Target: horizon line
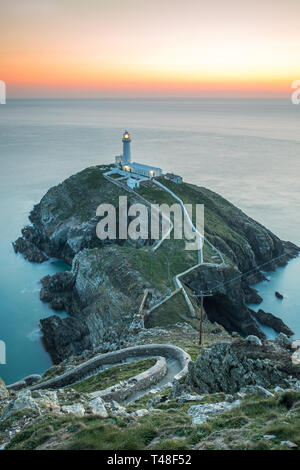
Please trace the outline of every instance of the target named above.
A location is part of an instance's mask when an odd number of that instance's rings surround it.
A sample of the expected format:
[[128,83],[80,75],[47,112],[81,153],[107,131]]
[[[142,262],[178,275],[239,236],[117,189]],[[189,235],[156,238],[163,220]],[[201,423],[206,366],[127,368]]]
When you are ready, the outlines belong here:
[[282,99],[280,100],[290,99],[290,95],[284,96],[285,95],[261,96],[260,95],[254,96],[208,96],[175,96],[150,96],[146,95],[147,96],[89,96],[85,97],[73,96],[34,96],[30,97],[26,96],[22,96],[6,97],[6,101],[21,100],[97,100],[114,99],[118,100],[123,99],[123,100],[134,99],[145,99],[149,100],[162,99],[178,99],[193,100],[197,99],[208,100],[213,100],[211,99],[220,100],[234,99],[238,100],[241,99],[250,100],[261,99],[270,100],[277,99],[275,100]]

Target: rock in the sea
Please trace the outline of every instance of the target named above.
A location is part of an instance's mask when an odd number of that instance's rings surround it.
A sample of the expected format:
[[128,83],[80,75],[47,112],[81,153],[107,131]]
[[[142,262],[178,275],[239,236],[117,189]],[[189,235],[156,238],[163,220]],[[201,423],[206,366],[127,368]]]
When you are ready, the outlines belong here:
[[265,312],[261,309],[260,309],[256,312],[252,310],[251,311],[251,315],[255,317],[261,324],[268,326],[272,328],[277,332],[279,333],[283,333],[288,336],[290,336],[294,334],[293,332],[281,319],[270,313]]
[[284,298],[282,294],[277,291],[276,290],[275,295],[277,298],[282,300]]
[[26,259],[31,262],[41,263],[49,259],[48,258],[36,245],[35,245],[31,242],[21,237],[19,237],[13,244],[13,246],[15,253],[22,253],[25,258]]

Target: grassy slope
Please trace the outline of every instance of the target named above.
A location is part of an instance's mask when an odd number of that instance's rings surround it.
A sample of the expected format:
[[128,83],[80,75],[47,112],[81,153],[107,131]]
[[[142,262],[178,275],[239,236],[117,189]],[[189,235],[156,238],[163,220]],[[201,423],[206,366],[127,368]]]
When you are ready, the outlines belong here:
[[[282,449],[281,441],[289,440],[300,446],[300,392],[285,392],[275,398],[264,398],[250,397],[243,401],[242,405],[227,412],[212,418],[207,422],[199,426],[192,426],[190,417],[187,413],[189,407],[196,403],[180,404],[174,400],[158,405],[155,412],[138,419],[134,417],[111,417],[107,419],[91,416],[80,418],[68,416],[61,417],[53,416],[39,418],[13,439],[9,445],[8,449],[35,449],[39,446],[51,448],[62,449],[130,450],[153,449],[182,450],[194,448],[212,449],[217,448],[250,450],[255,449]],[[224,396],[220,394],[212,396],[206,396],[199,403],[204,403],[224,400]],[[145,403],[148,397],[144,397],[137,403],[131,408],[145,407]],[[267,434],[275,436],[271,439],[264,438]]]
[[116,366],[92,376],[72,386],[71,388],[79,392],[91,393],[92,392],[105,389],[120,382],[128,379],[148,369],[154,365],[156,361],[154,358],[138,361],[120,366]]

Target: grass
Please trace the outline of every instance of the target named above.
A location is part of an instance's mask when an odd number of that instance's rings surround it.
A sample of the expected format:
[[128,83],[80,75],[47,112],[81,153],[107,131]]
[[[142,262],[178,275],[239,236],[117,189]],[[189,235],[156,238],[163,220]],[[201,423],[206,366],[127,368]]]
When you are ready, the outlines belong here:
[[[239,215],[238,209],[229,202],[217,194],[203,187],[185,183],[181,184],[176,184],[161,177],[157,180],[171,190],[182,200],[184,204],[192,204],[194,209],[196,204],[204,204],[204,219],[205,235],[210,242],[221,250],[225,256],[227,262],[237,261],[233,258],[233,252],[238,252],[240,253],[244,251],[244,235],[239,233],[237,228],[234,228],[231,222],[233,215]],[[141,187],[138,192],[151,202],[156,203],[166,203],[170,205],[177,201],[170,195],[154,185],[148,184]],[[216,254],[208,244],[204,244],[204,259],[211,262]],[[193,222],[196,223],[195,214],[195,209],[193,212]]]
[[0,433],[5,431],[8,428],[15,422],[21,419],[29,416],[32,417],[37,415],[37,412],[33,410],[26,409],[24,410],[14,412],[11,416],[0,422]]
[[[205,423],[199,426],[192,426],[190,417],[187,412],[192,403],[181,404],[174,400],[158,405],[158,409],[141,418],[125,417],[127,418],[113,417],[102,420],[93,416],[86,416],[82,418],[77,418],[73,416],[51,416],[50,418],[40,417],[12,440],[8,447],[10,449],[34,449],[50,440],[54,440],[53,446],[60,449],[123,450],[140,450],[145,449],[168,450],[178,450],[198,448],[209,449],[221,448],[232,449],[282,449],[281,441],[289,440],[300,446],[300,392],[288,392],[283,393],[278,397],[268,398],[248,397],[240,406],[211,418]],[[217,401],[224,399],[222,394],[204,397],[203,402],[213,399]],[[135,404],[129,406],[128,411],[136,406],[144,406],[149,395]],[[263,437],[267,434],[274,434],[274,438],[270,440]]]
[[103,390],[122,381],[126,380],[148,369],[154,365],[156,361],[154,358],[149,358],[151,359],[142,360],[120,366],[120,365],[110,368],[104,371],[90,377],[70,387],[78,392],[82,392],[89,393],[99,390]]
[[186,303],[182,293],[179,292],[171,298],[156,309],[147,317],[146,316],[145,325],[148,328],[152,328],[156,326],[162,327],[180,322],[184,319],[184,321],[188,321],[188,317],[190,314]]

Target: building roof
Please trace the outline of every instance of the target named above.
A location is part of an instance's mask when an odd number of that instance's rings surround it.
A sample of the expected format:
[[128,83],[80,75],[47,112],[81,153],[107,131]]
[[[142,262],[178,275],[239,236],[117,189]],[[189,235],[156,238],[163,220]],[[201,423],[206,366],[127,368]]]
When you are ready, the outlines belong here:
[[127,164],[127,166],[132,167],[138,169],[142,169],[150,171],[151,170],[157,170],[161,171],[161,168],[156,167],[148,165],[138,163],[134,162],[135,163],[131,163]]

